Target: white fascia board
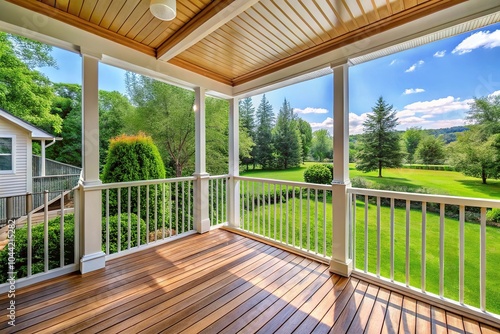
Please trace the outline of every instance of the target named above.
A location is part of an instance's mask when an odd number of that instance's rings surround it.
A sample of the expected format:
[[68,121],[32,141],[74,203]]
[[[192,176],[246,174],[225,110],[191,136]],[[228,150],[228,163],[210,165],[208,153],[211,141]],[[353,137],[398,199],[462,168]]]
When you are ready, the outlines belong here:
[[[500,11],[500,5],[496,1],[486,0],[470,0],[411,22],[363,39],[357,42],[334,50],[256,79],[234,87],[233,96],[242,97],[255,95],[267,90],[275,89],[304,81],[304,74],[330,67],[334,64],[351,63],[351,59],[357,58],[374,59],[381,56],[371,57],[369,55],[378,51],[389,48],[383,55],[402,51],[401,44],[442,30],[456,25]],[[398,48],[390,48],[399,44]],[[449,36],[441,36],[444,38]]]
[[75,52],[82,50],[87,53],[102,55],[102,62],[128,70],[134,71],[139,68],[153,78],[186,88],[204,87],[212,95],[228,98],[232,96],[232,87],[179,67],[156,59],[156,58],[96,35],[87,32],[44,15],[33,12],[19,6],[0,0],[0,30],[20,35]]
[[0,117],[4,119],[10,123],[24,130],[30,134],[32,139],[37,140],[52,140],[56,137],[52,135],[13,115],[1,109],[0,110]]

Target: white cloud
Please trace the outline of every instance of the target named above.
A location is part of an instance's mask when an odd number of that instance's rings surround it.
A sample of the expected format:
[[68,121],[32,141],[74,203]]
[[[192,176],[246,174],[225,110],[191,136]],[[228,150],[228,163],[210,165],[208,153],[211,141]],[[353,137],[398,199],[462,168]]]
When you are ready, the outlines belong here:
[[467,110],[469,109],[469,104],[473,102],[473,99],[461,100],[452,96],[447,97],[429,101],[421,101],[410,104],[404,107],[403,110],[397,113],[397,117],[403,117],[412,113],[414,115],[419,113],[427,115],[431,115],[444,114],[452,111]]
[[319,123],[315,122],[311,122],[310,124],[313,131],[315,131],[321,129],[325,129],[332,130],[333,128],[333,118],[329,117],[327,117],[324,121]]
[[489,95],[489,97],[500,96],[500,90],[498,90],[494,92]]
[[302,109],[294,108],[294,113],[299,114],[325,114],[329,112],[327,109],[321,108],[316,108],[308,107],[304,109]]
[[390,66],[391,66],[397,63],[398,61],[399,60],[395,59],[394,60],[393,59],[389,65]]
[[441,50],[443,51],[437,51],[433,56],[437,58],[441,58],[445,56],[446,52],[446,50]]
[[453,54],[457,53],[460,55],[471,52],[475,49],[482,48],[491,48],[500,47],[500,30],[497,30],[493,32],[487,31],[481,31],[473,34],[464,39],[458,46],[456,46],[452,52]]
[[416,89],[410,88],[412,89],[405,89],[405,90],[403,94],[403,95],[407,95],[412,94],[425,92],[425,90],[421,88],[414,88]]
[[421,66],[425,63],[424,62],[423,60],[419,60],[419,61],[411,66],[406,70],[404,71],[407,72],[412,72],[416,70],[416,68]]

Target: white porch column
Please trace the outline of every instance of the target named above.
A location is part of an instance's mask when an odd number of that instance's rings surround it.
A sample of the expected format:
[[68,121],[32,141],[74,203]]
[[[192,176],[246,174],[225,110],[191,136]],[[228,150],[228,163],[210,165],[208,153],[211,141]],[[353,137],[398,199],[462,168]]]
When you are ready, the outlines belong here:
[[334,172],[332,185],[333,231],[333,239],[332,258],[330,264],[330,271],[345,276],[349,276],[353,270],[353,265],[349,250],[351,245],[351,239],[349,216],[349,197],[346,189],[350,187],[349,172],[349,114],[348,91],[348,64],[344,63],[333,67],[334,86]]
[[45,176],[46,174],[46,160],[45,162],[46,156],[46,142],[45,140],[41,140],[41,175],[39,176]]
[[99,120],[98,97],[98,70],[99,56],[89,55],[82,53],[82,72],[83,74],[82,83],[82,155],[83,179],[80,185],[81,197],[80,214],[81,230],[80,253],[81,257],[80,264],[80,272],[85,273],[105,267],[105,254],[102,250],[101,245],[101,215],[102,201],[101,190],[89,190],[88,186],[101,184],[99,177]]
[[239,103],[239,99],[235,98],[229,100],[230,105],[229,116],[229,174],[230,178],[229,185],[229,191],[228,198],[229,202],[228,225],[232,227],[239,227],[240,209],[240,200],[239,181],[234,180],[234,177],[239,176]]
[[195,117],[195,170],[194,176],[197,177],[194,188],[194,227],[198,233],[204,233],[210,230],[209,207],[209,175],[206,171],[206,133],[205,110],[205,89],[198,86],[195,90],[195,103],[194,107]]

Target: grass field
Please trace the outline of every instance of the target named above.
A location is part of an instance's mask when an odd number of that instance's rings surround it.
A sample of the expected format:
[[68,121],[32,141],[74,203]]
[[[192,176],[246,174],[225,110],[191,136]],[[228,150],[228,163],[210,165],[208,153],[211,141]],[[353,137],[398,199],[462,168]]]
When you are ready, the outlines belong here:
[[[330,197],[324,202],[320,199],[316,214],[315,201],[299,200],[270,204],[248,205],[249,210],[244,210],[242,227],[254,232],[326,255],[331,255],[332,228],[331,224],[332,208]],[[463,176],[458,172],[400,169],[389,169],[384,171],[385,178],[380,179],[373,173],[364,174],[351,169],[351,177],[362,176],[373,182],[380,184],[396,184],[410,187],[431,189],[433,193],[470,197],[500,199],[500,181],[492,181],[486,185],[482,185],[480,180]],[[465,303],[479,307],[479,260],[480,226],[474,223],[465,223]],[[459,225],[457,219],[446,217],[445,222],[445,245],[444,296],[458,301],[459,273]],[[500,273],[497,269],[496,262],[500,255],[500,229],[487,226],[487,310],[500,314],[500,290],[496,285],[500,280]],[[427,216],[426,249],[426,290],[435,293],[439,293],[439,215],[428,211]],[[410,215],[410,285],[420,289],[421,283],[421,265],[422,241],[421,228],[422,214],[420,210],[411,210]],[[394,261],[394,280],[405,283],[406,239],[406,212],[404,208],[395,208]],[[380,274],[385,277],[390,277],[390,207],[381,207]],[[368,207],[368,252],[367,263],[369,272],[376,273],[377,267],[377,239],[376,206],[371,204]],[[364,219],[364,204],[358,201],[356,212],[356,268],[364,269],[365,230]],[[266,171],[258,170],[241,173],[244,176],[295,181],[303,181],[303,173],[306,167],[282,171]],[[314,223],[317,214],[319,224]]]

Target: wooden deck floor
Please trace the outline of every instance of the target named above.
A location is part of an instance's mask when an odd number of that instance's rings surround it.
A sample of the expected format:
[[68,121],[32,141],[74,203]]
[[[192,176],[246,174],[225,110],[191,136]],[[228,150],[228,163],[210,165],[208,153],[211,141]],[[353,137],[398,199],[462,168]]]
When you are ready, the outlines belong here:
[[106,268],[86,275],[72,274],[48,282],[17,290],[16,295],[16,327],[9,327],[5,315],[7,295],[0,298],[2,320],[0,324],[0,332],[41,333],[65,332],[148,333],[220,333],[328,333],[500,333],[497,329],[488,326],[353,278],[348,279],[329,273],[327,266],[250,239],[220,229],[203,235],[195,235],[124,257],[108,261]]

